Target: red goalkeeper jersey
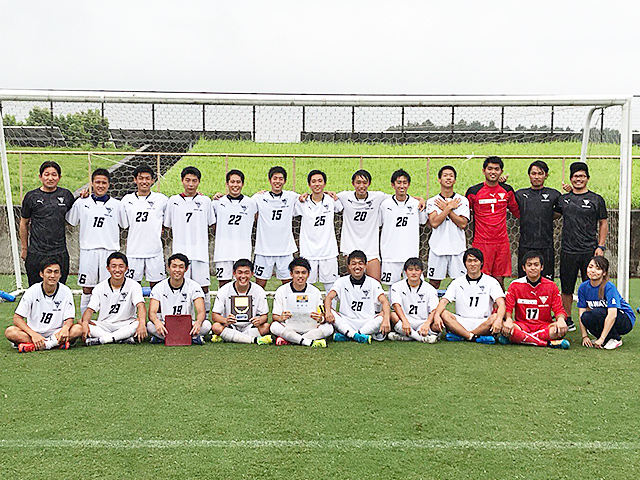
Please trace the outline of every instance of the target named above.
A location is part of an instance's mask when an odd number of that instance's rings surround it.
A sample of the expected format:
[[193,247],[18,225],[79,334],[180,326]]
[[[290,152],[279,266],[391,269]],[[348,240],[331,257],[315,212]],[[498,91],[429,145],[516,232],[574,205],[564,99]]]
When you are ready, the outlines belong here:
[[466,193],[473,215],[474,223],[474,238],[473,243],[488,244],[501,244],[509,241],[507,230],[507,208],[516,218],[520,216],[519,208],[515,198],[515,192],[509,184],[498,184],[490,187],[483,182],[469,188]]
[[562,314],[566,319],[566,313],[563,307],[560,293],[556,284],[543,276],[539,282],[535,287],[528,282],[526,276],[513,281],[510,285],[506,294],[506,313],[516,312],[512,315],[513,321],[541,323],[551,323],[553,320],[553,316],[557,317]]

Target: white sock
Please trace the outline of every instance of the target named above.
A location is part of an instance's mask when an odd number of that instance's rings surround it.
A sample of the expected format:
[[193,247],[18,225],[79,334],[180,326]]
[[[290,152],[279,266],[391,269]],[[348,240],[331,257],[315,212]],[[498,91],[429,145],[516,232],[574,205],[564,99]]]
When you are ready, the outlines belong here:
[[211,331],[212,325],[210,321],[208,320],[204,320],[201,326],[201,328],[199,334],[201,336],[203,336],[207,334]]
[[54,348],[59,345],[59,343],[57,338],[54,334],[51,338],[45,341],[45,349],[50,349]]
[[369,320],[365,322],[363,326],[360,329],[360,333],[367,335],[371,335],[379,333],[381,324],[383,319],[382,315],[377,315]]
[[108,336],[103,336],[99,337],[101,344],[110,343],[114,343],[132,337],[135,333],[137,329],[137,322],[134,322],[126,326],[122,327],[114,332],[113,332]]
[[85,311],[88,306],[91,296],[91,294],[87,294],[83,293],[81,294],[80,311],[81,316]]
[[316,328],[312,329],[302,335],[304,339],[305,338],[312,340],[317,340],[329,337],[331,335],[334,333],[334,329],[332,325],[327,323],[321,324]]
[[237,330],[227,327],[222,331],[220,335],[224,340],[228,342],[239,343],[243,343],[250,344],[255,343],[253,337]]
[[351,323],[338,315],[334,313],[335,321],[335,327],[337,331],[343,334],[352,339],[354,338],[354,336],[358,331]]
[[303,338],[303,336],[279,322],[273,322],[271,325],[271,332],[278,336],[282,337],[290,343],[299,345],[310,346],[313,342],[311,339]]
[[422,341],[422,335],[420,335],[417,331],[412,328],[411,327],[410,335],[406,336],[402,328],[402,323],[403,322],[399,321],[394,325],[394,330],[399,334],[406,337],[416,341]]

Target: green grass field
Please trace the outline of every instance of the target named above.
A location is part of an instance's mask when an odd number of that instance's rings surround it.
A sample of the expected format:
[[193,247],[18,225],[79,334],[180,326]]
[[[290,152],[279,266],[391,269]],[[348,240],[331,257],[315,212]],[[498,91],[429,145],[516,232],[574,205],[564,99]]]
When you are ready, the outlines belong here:
[[[330,343],[328,349],[222,344],[188,347],[115,345],[18,355],[4,339],[0,345],[2,421],[0,428],[0,478],[45,479],[63,477],[113,479],[217,478],[456,479],[568,478],[635,479],[640,466],[639,367],[637,360],[640,341],[635,331],[625,337],[625,345],[614,353],[580,348],[578,331],[568,335],[573,347],[568,351],[516,346],[488,346],[440,342],[435,345],[386,342],[369,346]],[[0,311],[7,325],[16,304],[0,303]],[[640,281],[632,280],[632,306],[640,297]],[[274,289],[278,282],[272,280],[267,289]]]
[[[262,189],[269,189],[267,171],[273,165],[280,164],[288,170],[290,176],[287,188],[293,188],[293,157],[300,154],[345,155],[455,155],[460,157],[453,159],[387,159],[363,158],[363,166],[373,174],[372,188],[392,193],[389,180],[392,172],[399,168],[405,168],[412,176],[411,192],[418,196],[432,196],[438,192],[437,173],[441,166],[452,163],[458,171],[457,190],[463,192],[471,185],[478,183],[482,180],[481,167],[483,158],[466,158],[470,155],[502,155],[555,155],[556,159],[549,159],[550,175],[547,185],[561,189],[563,156],[580,155],[580,144],[576,142],[561,142],[518,144],[415,144],[407,145],[328,143],[266,144],[249,142],[211,141],[201,140],[192,148],[191,153],[270,154],[287,154],[290,158],[268,158],[264,157],[228,158],[228,168],[240,168],[246,175],[245,193],[250,194]],[[317,168],[324,170],[328,176],[327,188],[337,191],[351,189],[351,174],[360,167],[360,159],[310,158],[295,158],[295,190],[301,192],[307,190],[306,176],[310,170]],[[167,172],[161,183],[161,190],[169,195],[181,192],[180,171],[187,165],[196,165],[203,173],[201,191],[206,194],[224,191],[225,157],[185,157]],[[590,163],[591,182],[590,187],[604,197],[608,206],[614,207],[618,205],[619,163],[618,159],[592,159]],[[526,170],[532,159],[505,159],[505,171],[510,174],[509,183],[516,189],[529,186]],[[592,144],[589,155],[619,155],[619,146],[610,144]],[[637,168],[633,175],[632,202],[635,208],[640,206],[640,173]],[[572,160],[566,160],[566,176]],[[640,155],[640,150],[636,147],[633,154]]]

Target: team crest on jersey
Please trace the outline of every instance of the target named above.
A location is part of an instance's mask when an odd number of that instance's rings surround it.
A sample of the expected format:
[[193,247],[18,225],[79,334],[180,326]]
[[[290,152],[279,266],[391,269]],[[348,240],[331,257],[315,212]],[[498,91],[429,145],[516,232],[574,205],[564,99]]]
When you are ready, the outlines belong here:
[[60,205],[64,205],[64,197],[57,197],[58,201]]
[[241,205],[241,208],[243,212],[246,212],[247,208],[247,206],[245,205]]
[[424,294],[418,294],[418,295],[421,301],[422,300],[424,299]]
[[371,291],[368,290],[364,290],[362,291],[365,297],[368,297],[369,296],[369,292]]
[[110,218],[113,208],[109,207],[105,207],[106,212],[106,216],[109,216]]
[[547,296],[541,296],[539,297],[542,303],[545,304],[547,301],[549,297]]
[[498,193],[498,195],[500,199],[500,200],[504,200],[505,196],[505,193]]
[[485,286],[483,285],[479,285],[479,287],[482,293],[483,291],[484,293],[484,290]]
[[149,204],[152,208],[154,204],[154,202],[152,201],[148,201]]
[[549,194],[544,193],[542,194],[543,200],[543,201],[548,200],[549,196]]
[[287,200],[288,199],[284,198],[282,200],[283,205],[286,206],[287,204]]
[[186,293],[182,293],[183,300],[184,298],[186,301],[187,295]]
[[412,208],[414,207],[411,206],[407,206],[407,209],[410,214],[412,212]]
[[590,202],[588,199],[583,199],[583,202],[584,206],[588,206]]
[[194,203],[196,206],[196,210],[200,210],[201,206],[201,202],[197,201],[194,201]]

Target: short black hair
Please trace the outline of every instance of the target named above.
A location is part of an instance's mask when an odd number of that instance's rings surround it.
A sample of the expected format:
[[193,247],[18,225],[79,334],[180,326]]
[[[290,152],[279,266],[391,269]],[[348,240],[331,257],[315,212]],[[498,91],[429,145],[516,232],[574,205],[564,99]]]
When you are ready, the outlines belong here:
[[484,160],[483,165],[483,169],[486,169],[489,164],[495,164],[499,165],[502,170],[504,169],[504,163],[502,159],[500,157],[496,156],[489,156]]
[[360,169],[355,172],[352,176],[351,182],[353,183],[355,181],[358,176],[362,177],[370,183],[372,182],[372,178],[370,173],[366,170],[362,169]]
[[239,176],[243,184],[245,181],[245,176],[243,172],[237,169],[233,169],[229,171],[228,171],[226,175],[226,182],[228,183],[232,175],[236,175]]
[[172,261],[175,260],[181,261],[185,264],[185,268],[189,268],[190,262],[187,256],[181,253],[175,253],[168,258],[167,263],[167,267],[169,267],[170,266]]
[[521,266],[524,266],[528,260],[535,258],[539,259],[541,265],[544,265],[544,259],[542,254],[536,251],[527,251],[523,257],[521,262]]
[[101,168],[97,168],[99,169],[94,170],[91,177],[92,182],[97,176],[102,176],[106,177],[109,182],[111,181],[111,175],[107,169]]
[[322,171],[316,169],[311,171],[310,171],[307,177],[307,181],[309,185],[311,182],[312,177],[315,175],[321,175],[326,184],[327,178],[326,174]]
[[41,164],[39,171],[39,174],[42,175],[47,168],[54,168],[57,172],[60,177],[61,175],[61,168],[60,166],[57,162],[53,161],[46,161]]
[[445,170],[450,170],[453,172],[454,176],[454,178],[457,178],[457,173],[454,167],[450,165],[446,165],[442,167],[441,167],[437,175],[439,180]]
[[306,258],[302,257],[298,257],[293,259],[290,263],[288,267],[290,272],[293,272],[294,268],[297,267],[302,267],[306,269],[308,273],[309,272],[311,271],[311,266],[309,262]]
[[365,253],[361,250],[354,250],[348,255],[347,260],[347,264],[349,264],[350,263],[352,259],[359,259],[363,260],[366,265],[367,261],[367,258]]
[[186,175],[194,175],[199,180],[201,180],[201,173],[199,169],[194,166],[187,166],[182,170],[181,175],[181,179],[184,179]]
[[400,177],[404,177],[407,179],[408,183],[411,183],[411,178],[410,174],[403,169],[399,169],[395,171],[394,171],[391,177],[391,183],[395,183]]
[[533,167],[536,167],[540,169],[546,174],[548,174],[549,170],[547,163],[541,160],[536,160],[529,165],[527,173],[530,174]]
[[60,261],[58,258],[51,257],[47,258],[46,258],[41,262],[39,272],[44,272],[44,270],[48,267],[52,265],[58,265],[62,270],[62,266]]
[[150,174],[152,178],[155,178],[155,173],[153,169],[149,166],[145,164],[143,164],[136,167],[133,172],[133,178],[137,178],[138,175],[142,173],[146,173]]
[[480,249],[473,247],[467,249],[464,253],[463,258],[463,263],[467,264],[466,263],[466,261],[469,256],[473,256],[478,259],[481,263],[483,266],[484,262],[484,257],[483,253]]
[[418,268],[423,271],[424,271],[424,265],[422,261],[419,258],[415,257],[411,257],[404,263],[403,270],[405,271],[409,269],[407,268],[414,267]]
[[123,261],[128,268],[128,260],[125,254],[117,251],[112,253],[108,256],[106,264],[109,266],[111,261],[115,259],[118,259]]
[[285,181],[287,180],[287,173],[285,169],[283,167],[279,166],[274,166],[269,169],[268,175],[268,179],[271,180],[274,175],[279,174],[277,173],[282,174]]
[[583,171],[587,177],[588,178],[590,178],[588,165],[584,162],[573,162],[570,166],[570,178],[574,176],[574,174],[580,171]]
[[254,265],[252,261],[251,263],[251,260],[244,258],[246,259],[240,259],[236,261],[233,265],[233,272],[235,272],[238,268],[243,267],[249,267],[252,273],[254,269]]

